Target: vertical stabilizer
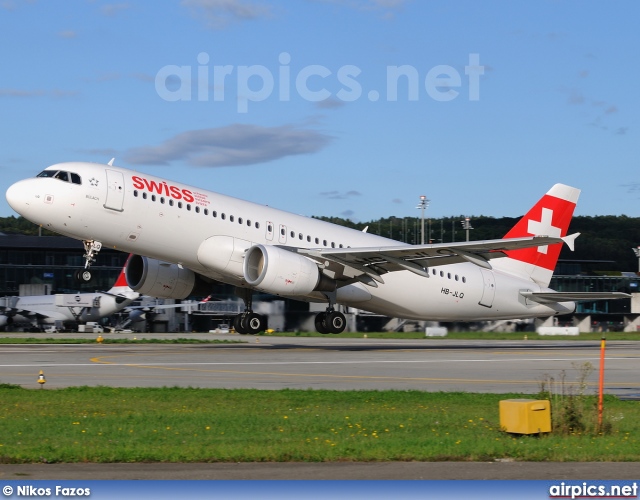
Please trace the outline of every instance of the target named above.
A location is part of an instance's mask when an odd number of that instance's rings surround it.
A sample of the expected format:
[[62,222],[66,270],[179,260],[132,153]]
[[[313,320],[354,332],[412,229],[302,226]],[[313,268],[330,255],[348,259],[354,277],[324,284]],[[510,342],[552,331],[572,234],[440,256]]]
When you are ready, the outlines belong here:
[[108,292],[113,295],[120,295],[132,300],[134,300],[141,295],[137,292],[133,291],[128,285],[126,278],[125,271],[129,258],[128,258],[116,281],[114,285]]
[[[511,238],[542,235],[560,237],[566,236],[580,192],[580,190],[563,184],[556,184],[527,212],[504,237]],[[557,263],[562,247],[562,242],[554,245],[549,245],[509,251],[507,253],[508,258],[494,261],[496,268],[530,279],[544,287],[548,286]]]

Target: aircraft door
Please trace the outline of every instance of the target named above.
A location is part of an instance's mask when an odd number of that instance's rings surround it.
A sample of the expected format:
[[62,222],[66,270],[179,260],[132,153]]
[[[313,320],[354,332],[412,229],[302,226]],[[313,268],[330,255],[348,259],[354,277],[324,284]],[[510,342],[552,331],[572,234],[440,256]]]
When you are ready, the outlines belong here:
[[271,221],[267,221],[266,224],[266,233],[265,237],[267,241],[272,241],[274,236],[274,225]]
[[495,295],[495,291],[496,287],[494,274],[491,270],[480,268],[481,273],[483,280],[483,289],[482,296],[479,302],[480,305],[490,308],[492,306]]
[[107,193],[104,205],[104,208],[121,212],[123,211],[124,191],[124,177],[121,171],[106,169],[107,179]]
[[280,244],[285,244],[287,241],[287,230],[286,226],[281,224],[279,227],[279,231],[278,240]]

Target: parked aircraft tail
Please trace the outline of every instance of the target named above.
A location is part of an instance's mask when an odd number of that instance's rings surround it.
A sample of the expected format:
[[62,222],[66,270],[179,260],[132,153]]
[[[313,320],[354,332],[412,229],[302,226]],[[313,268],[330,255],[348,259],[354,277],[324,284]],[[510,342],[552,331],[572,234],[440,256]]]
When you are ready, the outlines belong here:
[[125,273],[126,266],[129,258],[128,258],[120,273],[115,283],[111,289],[106,292],[113,295],[117,295],[125,297],[129,299],[136,299],[141,295],[133,290],[128,286],[126,278]]
[[[511,238],[530,236],[544,236],[563,237],[566,243],[573,249],[573,241],[580,233],[567,236],[570,222],[580,193],[579,189],[561,184],[555,184],[516,224],[504,237]],[[495,261],[495,267],[529,279],[544,287],[548,286],[557,263],[562,247],[562,243],[506,251],[508,258]]]

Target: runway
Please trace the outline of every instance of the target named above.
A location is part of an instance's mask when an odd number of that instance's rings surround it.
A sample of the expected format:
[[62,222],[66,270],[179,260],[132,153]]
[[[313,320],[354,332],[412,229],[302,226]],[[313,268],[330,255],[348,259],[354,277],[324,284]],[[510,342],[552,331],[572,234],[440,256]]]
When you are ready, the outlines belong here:
[[[46,377],[46,389],[85,385],[103,385],[123,387],[154,387],[173,386],[206,388],[313,389],[347,390],[351,389],[489,392],[537,394],[543,382],[565,380],[566,384],[576,383],[590,365],[593,369],[586,379],[588,393],[597,387],[600,343],[596,341],[499,341],[350,339],[333,336],[324,338],[248,336],[201,334],[202,338],[241,341],[245,343],[213,344],[129,344],[3,345],[0,354],[0,382],[36,388],[40,369]],[[625,341],[607,342],[605,366],[605,393],[634,398],[640,393],[640,374],[637,370],[640,353],[640,343]]]

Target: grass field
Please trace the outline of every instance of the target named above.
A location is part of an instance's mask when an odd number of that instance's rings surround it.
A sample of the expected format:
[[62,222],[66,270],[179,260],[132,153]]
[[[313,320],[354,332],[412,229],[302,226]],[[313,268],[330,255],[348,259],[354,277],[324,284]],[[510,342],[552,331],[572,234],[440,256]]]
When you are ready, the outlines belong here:
[[[104,337],[99,341],[106,344],[128,344],[132,343],[147,344],[220,344],[242,343],[245,341],[236,337],[229,340],[225,340],[189,338],[185,337],[172,339],[153,338],[145,339],[136,339],[131,335],[124,337]],[[0,344],[95,344],[97,341],[97,333],[93,338],[56,337],[40,338],[15,336],[9,337],[0,337]]]
[[[212,462],[267,461],[376,461],[399,460],[444,461],[470,461],[508,459],[527,461],[640,461],[640,402],[605,398],[605,418],[611,429],[605,435],[588,430],[527,436],[511,435],[500,430],[498,405],[501,399],[532,396],[509,394],[432,393],[413,391],[235,390],[213,389],[80,387],[54,390],[40,389],[30,390],[10,385],[0,385],[0,463],[67,462]],[[585,396],[581,402],[592,421],[595,414],[595,396]]]
[[[330,339],[349,338],[394,339],[421,339],[426,342],[437,343],[444,339],[457,340],[507,340],[516,341],[523,340],[572,341],[599,340],[603,337],[603,333],[582,333],[577,336],[549,336],[539,335],[534,332],[505,333],[497,332],[451,332],[445,337],[425,337],[424,332],[344,332],[338,335],[325,335],[315,332],[276,332],[274,333],[262,333],[257,336],[265,337],[275,336],[280,337],[318,337]],[[171,344],[190,343],[212,343],[251,342],[256,336],[250,335],[229,334],[228,339],[222,340],[197,338],[189,337],[191,333],[185,332],[181,338],[147,338],[133,339],[137,336],[141,337],[153,334],[100,334],[103,343],[162,343]],[[95,343],[99,334],[95,334],[90,338],[76,338],[73,333],[58,334],[47,338],[36,338],[27,333],[5,333],[0,338],[0,344],[18,344]],[[623,340],[627,341],[640,340],[640,333],[630,332],[609,332],[604,334],[607,340]]]
[[278,332],[266,335],[293,337],[358,338],[377,338],[400,339],[423,339],[429,342],[437,342],[444,339],[465,340],[525,340],[545,340],[549,341],[556,340],[600,340],[604,335],[607,340],[640,340],[640,332],[581,333],[577,336],[550,336],[540,335],[534,332],[516,332],[512,333],[476,331],[472,332],[449,332],[446,337],[425,337],[425,332],[344,332],[338,335],[323,335],[316,332]]

